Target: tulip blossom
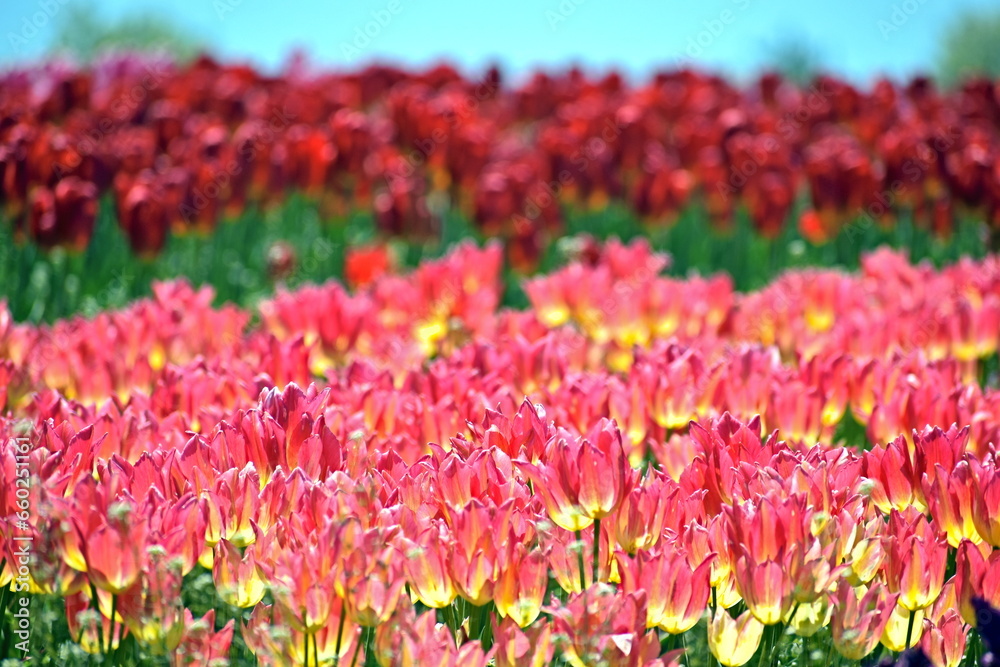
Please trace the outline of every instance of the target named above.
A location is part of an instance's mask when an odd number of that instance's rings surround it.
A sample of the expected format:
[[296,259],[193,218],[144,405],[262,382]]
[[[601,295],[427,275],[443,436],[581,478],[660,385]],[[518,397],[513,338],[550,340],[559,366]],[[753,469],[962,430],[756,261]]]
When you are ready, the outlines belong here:
[[973,490],[972,519],[976,529],[983,540],[994,547],[1000,547],[1000,475],[995,468],[995,462],[990,465],[976,465],[973,469]]
[[197,664],[211,665],[228,660],[229,652],[234,630],[234,620],[230,620],[219,630],[215,631],[215,610],[208,611],[203,618],[195,620],[189,610],[185,610],[183,636],[172,661],[173,667],[180,667]]
[[548,575],[544,554],[537,550],[528,552],[522,545],[516,545],[506,556],[501,575],[495,585],[494,598],[498,614],[502,617],[509,617],[522,628],[529,626],[538,616],[541,611]]
[[403,543],[404,565],[413,596],[427,606],[433,608],[442,608],[452,603],[458,594],[448,568],[448,555],[446,539],[438,529],[432,526],[425,530],[416,541],[407,540]]
[[915,645],[920,639],[923,634],[925,610],[911,611],[898,604],[887,615],[887,621],[881,637],[881,644],[891,651],[901,652]]
[[90,655],[116,650],[124,637],[124,628],[110,618],[110,607],[105,615],[102,606],[99,602],[96,610],[92,609],[93,601],[83,592],[66,596],[65,601],[65,611],[68,628],[82,649]]
[[890,521],[890,531],[896,523],[897,532],[887,538],[886,559],[883,568],[887,587],[891,592],[899,593],[899,607],[912,612],[927,608],[936,600],[943,587],[948,548],[946,542],[930,533],[931,530],[921,514],[912,525],[894,514]]
[[250,608],[260,602],[267,590],[267,582],[257,561],[256,552],[252,546],[243,554],[231,543],[223,539],[217,546],[213,569],[213,579],[220,597],[228,604],[241,608]]
[[[505,288],[501,248],[466,245],[411,271],[396,267],[351,292],[337,283],[286,290],[250,310],[179,281],[154,285],[151,296],[119,308],[49,322],[53,313],[0,303],[0,578],[13,596],[57,597],[69,631],[58,635],[52,654],[103,653],[102,662],[222,663],[245,644],[261,665],[546,665],[558,654],[569,664],[662,667],[676,661],[679,647],[728,665],[792,656],[802,646],[863,662],[875,651],[922,648],[936,664],[955,665],[977,657],[968,629],[976,621],[990,635],[984,605],[1000,606],[995,443],[1000,442],[1000,392],[990,383],[1000,310],[1000,259],[964,259],[940,270],[889,250],[864,256],[857,272],[811,268],[787,271],[756,291],[736,292],[731,279],[662,277],[665,260],[643,244],[564,239],[567,267],[532,278],[528,309],[500,308]],[[464,79],[445,68],[418,79],[392,69],[316,83],[305,100],[281,83],[298,120],[259,156],[226,154],[230,134],[251,142],[276,83],[204,59],[189,86],[159,88],[126,125],[151,123],[150,133],[129,130],[120,168],[114,141],[72,174],[84,180],[118,169],[113,196],[141,249],[166,240],[172,214],[186,204],[183,160],[197,154],[199,188],[232,157],[248,170],[232,177],[233,196],[256,205],[273,184],[300,184],[330,212],[379,200],[379,225],[429,225],[430,212],[409,209],[430,191],[488,217],[496,233],[514,233],[524,262],[580,196],[632,198],[652,215],[664,215],[700,183],[726,184],[726,161],[756,153],[745,115],[723,103],[724,133],[689,127],[677,113],[678,146],[649,139],[664,91],[680,99],[738,95],[696,75],[668,78],[636,97],[621,81],[527,82],[497,105],[557,162],[541,161],[524,137],[490,149],[499,111],[485,101],[462,120]],[[59,68],[43,76],[41,115],[21,114],[0,128],[0,185],[6,206],[24,206],[24,234],[61,232],[58,203],[20,187],[33,180],[55,195],[50,162],[70,145],[53,133],[36,155],[21,149],[51,117],[68,134],[108,109],[104,78],[65,80]],[[824,191],[834,182],[859,203],[906,158],[881,146],[914,114],[895,116],[889,136],[877,121],[893,87],[887,82],[866,102],[866,135],[880,146],[811,138],[827,155],[809,155],[810,186]],[[622,124],[623,134],[595,157],[587,174],[516,231],[518,209],[609,118]],[[720,213],[742,203],[773,230],[796,182],[769,165],[766,180],[709,203]],[[454,116],[462,127],[427,157],[433,164],[384,193],[375,175],[399,168],[403,146]],[[976,123],[964,123],[958,152],[942,149],[947,169],[907,193],[915,212],[938,204],[918,199],[954,186],[965,153],[991,154]],[[902,92],[907,105],[947,110],[960,96],[969,115],[989,117],[985,84],[941,94],[918,83]],[[796,96],[795,88],[762,81],[754,99],[763,123]],[[822,232],[837,230],[837,202],[813,201]],[[166,173],[141,162],[152,146],[171,147]],[[29,81],[16,72],[4,79],[3,95],[19,98]],[[622,183],[603,182],[612,159],[630,163]],[[76,194],[64,201],[70,226],[86,212]],[[178,226],[208,228],[214,216],[206,208]],[[839,88],[838,119],[861,98]],[[187,607],[213,600],[225,607],[197,616]],[[970,199],[989,189],[974,179],[963,185]],[[838,162],[840,152],[868,156],[858,164]],[[313,261],[319,248],[301,250],[298,265]],[[685,176],[673,164],[705,161]],[[563,106],[585,88],[584,105]],[[89,99],[84,115],[66,106]]]
[[841,655],[851,660],[860,660],[872,652],[882,638],[890,621],[890,617],[896,607],[897,594],[888,594],[883,585],[877,583],[869,588],[855,588],[845,581],[841,581],[833,596],[833,609],[831,629],[834,646]]
[[546,623],[523,630],[509,616],[498,625],[494,622],[493,633],[496,649],[497,667],[519,667],[523,665],[530,667],[546,667],[552,660],[555,649],[552,634],[552,626]]
[[554,522],[567,530],[577,531],[589,526],[593,520],[605,518],[615,511],[632,485],[633,473],[626,460],[619,430],[612,422],[602,421],[583,439],[558,435],[548,442],[542,464],[537,466],[529,463],[519,462],[519,466],[537,487]]
[[703,615],[709,599],[709,579],[711,559],[706,560],[694,570],[690,568],[683,553],[671,546],[665,546],[657,553],[642,552],[633,558],[618,553],[616,560],[622,579],[622,590],[626,592],[646,591],[646,628],[658,627],[671,634],[680,634],[692,628]]
[[174,651],[183,637],[185,621],[183,602],[181,596],[182,579],[178,570],[163,566],[162,554],[153,554],[150,559],[151,568],[129,589],[118,600],[117,610],[126,626],[139,643],[149,647],[152,653],[161,654]]
[[638,551],[652,548],[660,539],[668,511],[679,492],[678,488],[671,488],[662,477],[653,477],[648,475],[623,498],[614,526],[614,533],[618,543],[627,553],[634,554]]
[[87,572],[93,584],[102,590],[115,594],[121,594],[130,588],[140,576],[141,570],[144,565],[145,555],[141,553],[143,546],[143,531],[141,527],[127,526],[118,521],[113,525],[104,525],[92,533],[86,543]]
[[755,562],[744,556],[738,562],[735,572],[737,587],[752,614],[764,625],[772,625],[780,622],[792,606],[792,590],[791,583],[781,564],[775,561]]
[[972,512],[974,489],[973,477],[968,462],[960,461],[949,474],[944,467],[937,465],[934,474],[933,483],[926,474],[924,480],[924,493],[927,500],[928,509],[935,523],[945,531],[949,545],[955,549],[965,538],[979,543],[982,539],[975,526]]
[[926,630],[921,640],[921,647],[935,665],[941,665],[945,667],[958,667],[962,662],[965,654],[969,629],[963,622],[962,618],[956,611],[952,610],[946,616]]
[[765,626],[747,610],[734,620],[724,609],[718,609],[709,617],[708,634],[708,642],[711,653],[725,667],[737,667],[750,661],[760,645]]
[[978,598],[995,608],[1000,607],[1000,552],[986,550],[986,556],[981,545],[977,545],[970,541],[965,541],[959,546],[956,557],[956,573],[954,579],[954,584],[958,605],[958,610],[966,623],[974,626],[977,622],[973,601]]
[[[656,633],[644,633],[644,593],[619,593],[599,584],[583,592],[572,596],[565,605],[551,608],[555,633],[565,639],[560,647],[566,660],[575,667],[584,667],[591,664],[607,664],[613,666],[640,665],[652,667],[657,664],[660,648]],[[668,663],[676,654],[666,656]]]

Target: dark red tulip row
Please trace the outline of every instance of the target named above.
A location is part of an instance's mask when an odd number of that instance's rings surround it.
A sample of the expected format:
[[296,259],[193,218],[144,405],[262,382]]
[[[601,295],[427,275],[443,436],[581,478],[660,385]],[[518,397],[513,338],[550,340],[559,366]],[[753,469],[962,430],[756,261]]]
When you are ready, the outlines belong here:
[[316,200],[327,218],[358,210],[373,211],[383,232],[421,237],[438,233],[441,211],[456,207],[488,234],[508,238],[519,262],[529,266],[568,210],[596,208],[620,200],[649,223],[668,223],[692,203],[703,202],[714,225],[725,226],[742,206],[762,233],[775,235],[788,222],[797,194],[807,190],[813,204],[798,221],[807,237],[824,240],[853,222],[857,230],[911,213],[918,222],[947,234],[959,213],[1000,224],[999,89],[992,81],[969,81],[960,90],[941,92],[926,78],[899,85],[881,80],[866,90],[824,75],[804,89],[769,74],[743,87],[694,71],[664,72],[634,84],[615,74],[595,78],[574,70],[509,83],[494,69],[477,79],[443,65],[420,73],[379,66],[348,72],[290,70],[277,77],[204,58],[184,66],[124,57],[82,69],[50,64],[0,77],[0,205],[20,234],[44,246],[85,247],[93,227],[98,197],[111,191],[118,219],[137,253],[156,254],[170,233],[212,229],[222,217],[237,215],[250,204],[272,206],[297,189]]

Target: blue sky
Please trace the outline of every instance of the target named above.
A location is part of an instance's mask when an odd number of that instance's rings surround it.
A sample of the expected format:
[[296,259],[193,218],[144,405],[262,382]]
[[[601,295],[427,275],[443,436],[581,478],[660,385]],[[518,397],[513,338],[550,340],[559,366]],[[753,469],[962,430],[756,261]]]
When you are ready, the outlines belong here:
[[[780,46],[796,39],[812,48],[826,68],[862,83],[882,73],[901,79],[934,68],[941,31],[958,11],[969,8],[1000,8],[999,0],[929,0],[812,2],[785,0],[510,0],[482,4],[440,0],[303,0],[280,4],[269,0],[106,0],[92,5],[97,13],[109,19],[142,11],[169,18],[227,58],[249,61],[269,69],[279,68],[293,49],[301,47],[315,64],[340,67],[376,60],[420,65],[447,59],[472,73],[493,62],[516,76],[535,66],[561,67],[576,63],[600,72],[614,66],[636,77],[683,60],[740,78],[752,75]],[[35,59],[46,52],[64,3],[78,0],[6,0],[0,23],[0,64]]]

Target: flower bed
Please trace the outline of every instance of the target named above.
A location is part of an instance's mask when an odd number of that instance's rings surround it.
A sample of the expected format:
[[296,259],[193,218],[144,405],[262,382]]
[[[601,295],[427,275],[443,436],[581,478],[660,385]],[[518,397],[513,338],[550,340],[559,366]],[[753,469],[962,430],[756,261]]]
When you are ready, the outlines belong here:
[[759,291],[738,294],[727,276],[681,279],[660,275],[667,260],[642,241],[602,245],[560,270],[526,281],[528,309],[501,309],[503,250],[466,244],[406,275],[361,260],[353,291],[333,283],[280,292],[254,310],[212,305],[212,290],[178,282],[157,284],[153,297],[120,310],[43,325],[16,323],[0,309],[0,393],[2,449],[6,652],[17,656],[15,597],[31,596],[30,652],[42,664],[84,664],[91,653],[111,664],[183,664],[362,665],[625,665],[856,664],[870,654],[919,646],[935,665],[954,666],[989,649],[971,629],[1000,604],[1000,482],[994,446],[1000,426],[997,356],[1000,314],[1000,263],[995,256],[936,269],[887,250],[865,257],[857,274],[828,269],[791,270]]

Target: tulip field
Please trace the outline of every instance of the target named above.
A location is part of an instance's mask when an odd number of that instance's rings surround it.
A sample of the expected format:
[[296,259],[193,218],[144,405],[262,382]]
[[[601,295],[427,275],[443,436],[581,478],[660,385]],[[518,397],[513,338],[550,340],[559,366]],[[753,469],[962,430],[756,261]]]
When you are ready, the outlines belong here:
[[347,73],[267,75],[203,58],[185,66],[132,57],[78,69],[56,63],[4,74],[0,94],[0,657],[44,665],[257,665],[319,667],[646,667],[926,665],[953,667],[996,664],[1000,641],[1000,255],[993,254],[1000,222],[1000,86],[981,81],[943,92],[925,80],[860,89],[826,76],[806,91],[770,75],[743,87],[696,72],[662,73],[643,85],[571,71],[507,83],[495,69],[476,81],[445,67],[415,73],[380,66]]

